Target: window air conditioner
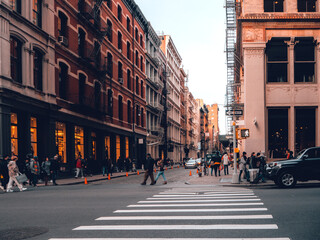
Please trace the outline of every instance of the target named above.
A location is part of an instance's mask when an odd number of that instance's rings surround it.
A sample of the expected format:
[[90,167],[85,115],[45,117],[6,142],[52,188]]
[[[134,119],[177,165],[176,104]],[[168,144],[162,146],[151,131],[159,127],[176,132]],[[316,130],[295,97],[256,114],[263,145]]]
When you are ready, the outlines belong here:
[[65,46],[68,46],[68,39],[64,36],[59,36],[58,38],[58,42]]

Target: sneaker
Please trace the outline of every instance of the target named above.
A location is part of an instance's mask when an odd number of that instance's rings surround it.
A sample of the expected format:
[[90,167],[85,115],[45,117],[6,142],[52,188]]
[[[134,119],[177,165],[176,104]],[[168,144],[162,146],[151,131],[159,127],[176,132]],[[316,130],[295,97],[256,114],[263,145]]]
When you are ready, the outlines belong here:
[[141,185],[146,185],[146,183],[141,183]]
[[155,182],[151,183],[149,184],[151,185],[155,185]]
[[24,191],[28,189],[27,188],[24,188],[20,189],[20,191]]
[[9,192],[13,192],[13,190],[11,189],[7,189],[8,194]]
[[162,184],[167,184],[167,181],[166,181]]

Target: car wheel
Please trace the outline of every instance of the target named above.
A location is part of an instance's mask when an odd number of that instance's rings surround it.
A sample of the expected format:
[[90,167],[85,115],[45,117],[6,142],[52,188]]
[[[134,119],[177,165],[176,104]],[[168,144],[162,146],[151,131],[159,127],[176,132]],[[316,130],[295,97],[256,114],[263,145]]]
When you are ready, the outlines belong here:
[[284,172],[282,173],[281,173],[276,182],[276,184],[280,186],[280,187],[289,188],[293,187],[295,186],[297,181],[295,175],[293,173],[289,172]]

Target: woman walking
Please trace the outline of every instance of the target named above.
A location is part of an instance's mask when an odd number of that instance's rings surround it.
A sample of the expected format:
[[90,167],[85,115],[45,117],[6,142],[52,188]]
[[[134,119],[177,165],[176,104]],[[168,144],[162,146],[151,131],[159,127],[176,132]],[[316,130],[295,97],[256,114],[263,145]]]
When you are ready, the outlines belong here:
[[224,169],[224,175],[228,175],[229,173],[228,168],[230,159],[229,158],[228,154],[225,152],[222,158]]
[[18,182],[16,178],[19,174],[19,170],[17,165],[16,164],[17,157],[14,156],[10,162],[9,161],[8,166],[9,180],[7,188],[7,192],[13,192],[12,187],[14,181],[20,190],[21,191],[27,190],[27,188],[25,188]]
[[165,160],[161,159],[159,161],[158,159],[157,166],[159,167],[159,171],[156,177],[155,182],[156,183],[159,177],[162,176],[164,180],[163,184],[167,184],[167,182],[164,172],[164,161]]

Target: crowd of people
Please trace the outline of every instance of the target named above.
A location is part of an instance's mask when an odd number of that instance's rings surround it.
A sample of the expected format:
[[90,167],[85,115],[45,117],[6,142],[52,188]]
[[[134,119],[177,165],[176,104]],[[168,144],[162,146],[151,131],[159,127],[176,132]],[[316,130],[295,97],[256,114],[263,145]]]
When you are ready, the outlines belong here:
[[[14,155],[10,156],[6,156],[2,159],[0,159],[0,178],[1,182],[0,189],[7,192],[13,192],[13,186],[14,184],[18,187],[21,192],[27,189],[24,185],[28,185],[36,187],[39,181],[40,180],[45,182],[45,185],[48,185],[49,180],[52,181],[53,185],[57,185],[56,180],[59,168],[58,157],[57,155],[50,159],[47,157],[42,161],[39,160],[37,156],[33,156],[28,154],[25,161],[18,161],[18,157]],[[17,180],[20,179],[20,175],[24,175],[26,177],[23,182]]]

